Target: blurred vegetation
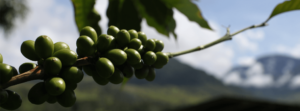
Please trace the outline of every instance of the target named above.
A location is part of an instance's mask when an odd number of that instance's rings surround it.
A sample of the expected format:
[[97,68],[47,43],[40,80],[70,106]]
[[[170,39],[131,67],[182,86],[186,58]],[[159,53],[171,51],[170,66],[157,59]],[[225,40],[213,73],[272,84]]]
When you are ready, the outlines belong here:
[[11,32],[15,25],[17,19],[24,19],[26,14],[28,11],[27,5],[26,4],[26,0],[0,0],[0,26],[6,36],[5,37]]
[[[42,80],[33,81],[10,87],[9,89],[14,91],[21,95],[23,101],[22,105],[17,111],[30,111],[34,110],[39,111],[105,111],[158,111],[178,108],[193,105],[204,102],[219,95],[237,95],[242,92],[241,90],[233,87],[224,86],[221,82],[217,80],[213,77],[208,75],[203,71],[194,69],[187,65],[181,63],[174,59],[171,59],[167,65],[162,69],[157,70],[156,78],[153,82],[149,82],[144,79],[140,80],[133,77],[130,80],[122,90],[120,85],[109,84],[105,86],[101,86],[94,82],[92,77],[85,75],[83,81],[79,83],[75,92],[77,99],[76,104],[70,108],[64,108],[57,103],[53,104],[45,103],[41,105],[34,105],[29,102],[27,96],[29,89],[37,82]],[[5,111],[4,109],[0,109],[0,111]]]
[[[207,29],[212,30],[208,23],[204,18],[201,11],[197,5],[191,0],[109,0],[108,7],[106,11],[106,15],[109,20],[108,25],[112,25],[116,26],[121,29],[125,29],[127,30],[134,29],[141,32],[141,23],[143,18],[151,28],[152,26],[158,32],[168,37],[172,34],[175,39],[177,39],[177,35],[175,31],[176,25],[174,14],[174,10],[176,9],[184,15],[191,21],[195,22],[201,27]],[[79,32],[84,26],[91,26],[96,29],[98,34],[101,34],[101,27],[96,23],[102,19],[96,10],[94,6],[97,0],[72,0],[74,8],[75,14],[75,19],[77,26]]]
[[[170,109],[176,107],[180,107],[198,103],[208,99],[209,97],[200,96],[195,92],[189,92],[175,86],[142,86],[131,84],[127,84],[125,88],[122,91],[120,85],[115,85],[111,84],[104,86],[100,86],[93,81],[92,77],[86,76],[82,82],[78,86],[75,92],[77,99],[76,104],[70,108],[65,108],[57,103],[53,104],[45,103],[41,105],[35,105],[30,103],[27,98],[28,90],[33,86],[35,82],[29,82],[8,88],[14,91],[21,95],[23,102],[21,107],[16,111],[158,111],[166,109]],[[0,111],[5,111],[4,109],[0,109]]]

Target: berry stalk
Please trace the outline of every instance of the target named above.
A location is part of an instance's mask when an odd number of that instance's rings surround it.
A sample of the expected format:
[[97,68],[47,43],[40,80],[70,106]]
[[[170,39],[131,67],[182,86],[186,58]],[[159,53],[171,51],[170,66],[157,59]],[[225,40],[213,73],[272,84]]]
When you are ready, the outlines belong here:
[[227,28],[227,30],[226,34],[222,37],[214,41],[207,44],[203,45],[190,49],[183,51],[177,52],[167,53],[169,57],[170,58],[185,54],[191,53],[193,52],[202,50],[210,47],[225,41],[230,40],[231,40],[233,36],[245,31],[249,29],[250,29],[266,26],[267,24],[265,23],[264,23],[257,25],[253,25],[240,30],[236,32],[231,34],[229,28]]
[[[43,67],[39,66],[35,67],[35,68],[23,73],[12,77],[7,83],[1,84],[0,85],[0,89],[5,89],[11,86],[22,83],[33,80],[44,79],[44,78],[46,74],[44,71]],[[74,65],[72,66],[83,66],[91,64],[94,58],[92,57],[85,57],[78,59]]]

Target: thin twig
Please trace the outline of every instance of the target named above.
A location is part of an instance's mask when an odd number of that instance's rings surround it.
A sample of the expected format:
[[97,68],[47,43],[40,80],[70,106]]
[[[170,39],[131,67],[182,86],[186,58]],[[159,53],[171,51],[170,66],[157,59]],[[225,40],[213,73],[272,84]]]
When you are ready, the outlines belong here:
[[[23,73],[12,77],[7,83],[1,84],[0,85],[0,89],[5,89],[9,87],[14,85],[23,83],[29,81],[42,79],[43,80],[45,76],[45,74],[43,68],[44,67],[38,66],[36,67],[35,68]],[[72,66],[83,66],[91,64],[93,60],[93,57],[85,57],[78,59],[74,65]]]
[[198,46],[194,48],[183,51],[171,53],[167,53],[169,57],[170,58],[181,55],[193,52],[202,50],[215,45],[222,42],[229,40],[231,40],[233,36],[245,31],[249,29],[250,29],[266,26],[267,24],[265,23],[264,23],[257,25],[253,25],[240,30],[234,33],[230,34],[229,28],[227,28],[227,30],[226,34],[222,37],[210,43],[200,46]]

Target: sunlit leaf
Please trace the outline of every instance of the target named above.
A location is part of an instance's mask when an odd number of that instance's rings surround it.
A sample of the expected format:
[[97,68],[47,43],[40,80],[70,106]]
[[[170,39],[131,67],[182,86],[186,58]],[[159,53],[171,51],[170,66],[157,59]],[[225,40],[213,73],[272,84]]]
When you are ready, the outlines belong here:
[[99,13],[94,9],[95,1],[96,0],[72,0],[72,1],[74,8],[75,15],[75,19],[77,26],[78,30],[80,31],[83,27],[87,26],[91,26],[92,27],[96,30],[98,34],[102,34],[101,29],[98,23],[101,19],[101,17]]
[[207,22],[202,15],[202,14],[199,8],[195,4],[190,1],[192,0],[162,0],[167,6],[171,8],[175,8],[187,17],[190,21],[195,21],[193,22],[199,23],[197,24],[204,28],[212,30],[211,29],[211,28]]
[[148,25],[155,28],[158,32],[169,37],[170,32],[171,33],[173,34],[176,39],[177,37],[175,31],[176,23],[173,17],[173,12],[172,8],[167,7],[165,3],[160,0],[133,0],[138,10],[142,17],[146,19]]
[[106,13],[109,20],[108,26],[112,25],[116,26],[120,29],[128,29],[126,30],[134,29],[138,31],[142,30],[141,29],[141,23],[142,19],[139,14],[137,10],[132,1],[133,0],[121,0],[123,1],[117,0],[109,0],[109,5]]
[[266,22],[272,18],[273,17],[279,14],[284,13],[290,11],[299,10],[300,8],[300,0],[288,0],[284,2],[277,5],[273,10],[273,11],[270,16],[267,20]]

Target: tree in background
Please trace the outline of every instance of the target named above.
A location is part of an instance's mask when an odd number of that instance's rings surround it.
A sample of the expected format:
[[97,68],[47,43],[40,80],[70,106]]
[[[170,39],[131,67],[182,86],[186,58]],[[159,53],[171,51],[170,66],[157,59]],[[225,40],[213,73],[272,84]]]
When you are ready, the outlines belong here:
[[24,19],[28,10],[26,4],[26,0],[0,0],[0,26],[4,31],[5,35],[7,35],[11,32],[14,27],[16,19]]

